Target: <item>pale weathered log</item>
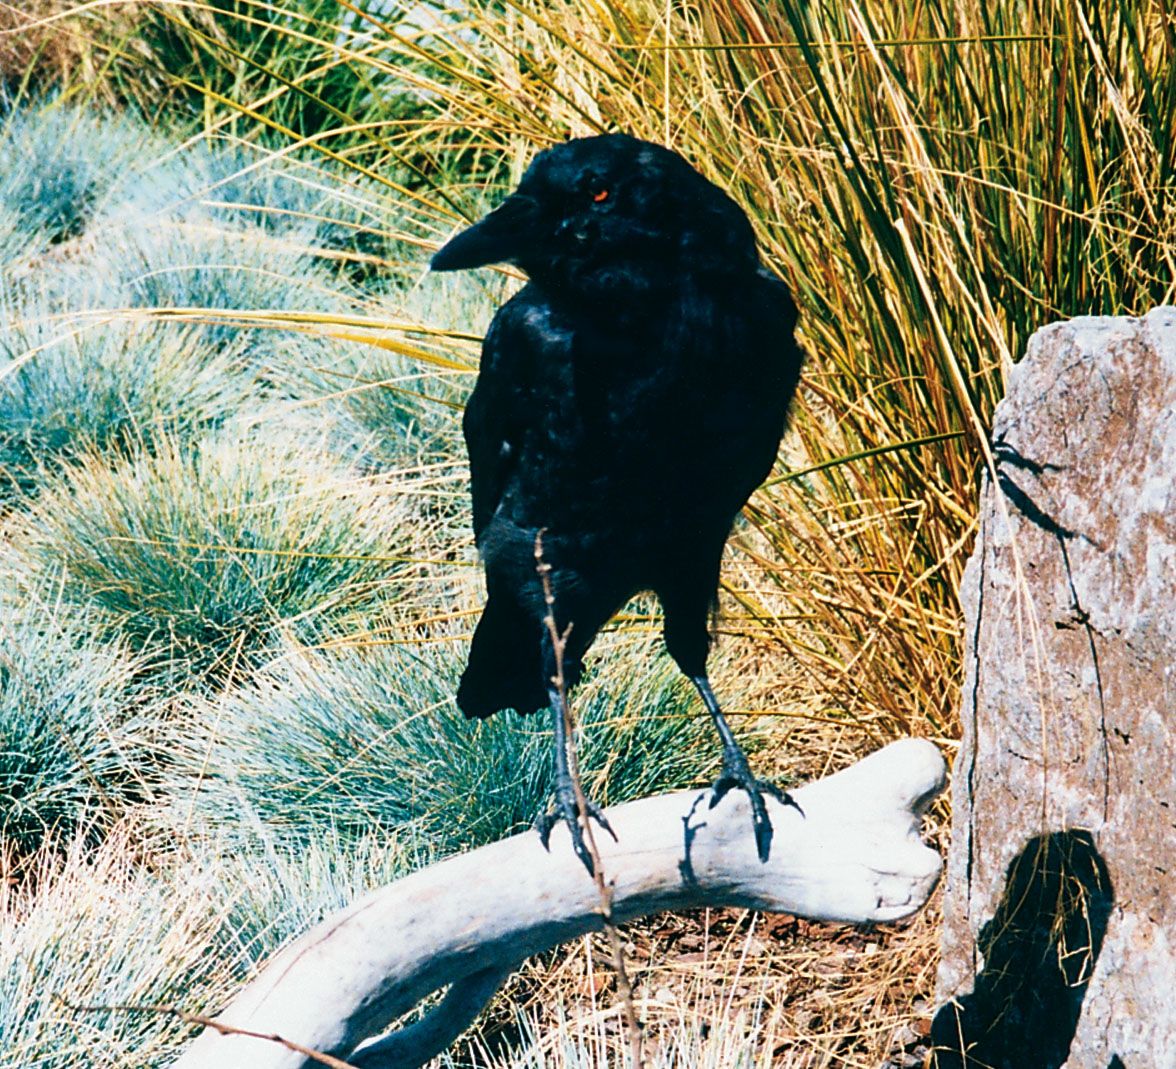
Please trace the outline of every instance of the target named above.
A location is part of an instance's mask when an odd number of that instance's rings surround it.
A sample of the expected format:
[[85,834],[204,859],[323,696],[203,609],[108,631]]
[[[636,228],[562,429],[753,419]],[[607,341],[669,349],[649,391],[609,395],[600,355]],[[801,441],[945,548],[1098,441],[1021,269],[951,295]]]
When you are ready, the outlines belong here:
[[[548,854],[533,831],[451,858],[371,893],[324,922],[279,953],[218,1018],[223,1024],[286,1039],[365,1067],[418,1065],[451,1043],[514,968],[527,957],[602,926],[596,887],[571,849],[566,829],[556,826]],[[894,743],[841,772],[791,792],[803,812],[768,800],[775,833],[769,862],[758,861],[746,796],[734,790],[712,811],[708,792],[695,790],[647,798],[607,810],[620,842],[598,835],[606,877],[615,885],[614,914],[621,922],[662,910],[701,906],[742,906],[827,920],[886,923],[910,915],[925,902],[940,874],[941,858],[920,840],[920,814],[944,784],[945,764],[935,745],[912,739]],[[314,1063],[274,1041],[204,1030],[173,1069],[293,1069]],[[413,1008],[427,994],[452,984],[443,1003],[422,1021],[356,1051],[355,1047]]]

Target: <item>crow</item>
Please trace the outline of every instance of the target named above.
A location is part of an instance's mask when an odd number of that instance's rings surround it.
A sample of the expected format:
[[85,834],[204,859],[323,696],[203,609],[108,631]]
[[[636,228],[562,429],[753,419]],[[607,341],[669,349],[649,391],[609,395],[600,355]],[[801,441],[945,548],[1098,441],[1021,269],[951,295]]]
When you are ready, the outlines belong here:
[[[777,787],[754,777],[708,681],[709,620],[717,598],[721,555],[734,519],[774,464],[803,359],[793,335],[798,312],[785,285],[762,267],[750,222],[737,204],[675,152],[628,135],[610,134],[566,141],[536,155],[516,191],[478,222],[453,236],[431,259],[432,271],[449,271],[507,262],[523,270],[529,282],[496,313],[484,339],[479,376],[464,411],[463,429],[470,460],[474,536],[485,570],[488,597],[474,636],[456,699],[465,716],[479,719],[509,708],[528,714],[550,706],[554,727],[555,808],[536,822],[545,847],[553,824],[567,821],[576,853],[592,872],[569,771],[563,697],[556,684],[556,645],[544,623],[548,611],[533,548],[540,532],[559,634],[569,630],[561,664],[567,689],[580,678],[583,657],[601,628],[632,595],[652,590],[662,603],[665,645],[708,709],[721,739],[723,770],[713,787],[712,807],[733,787],[749,794],[758,855],[766,862],[773,833],[762,794],[791,802]],[[589,800],[586,815],[612,832],[598,806]]]

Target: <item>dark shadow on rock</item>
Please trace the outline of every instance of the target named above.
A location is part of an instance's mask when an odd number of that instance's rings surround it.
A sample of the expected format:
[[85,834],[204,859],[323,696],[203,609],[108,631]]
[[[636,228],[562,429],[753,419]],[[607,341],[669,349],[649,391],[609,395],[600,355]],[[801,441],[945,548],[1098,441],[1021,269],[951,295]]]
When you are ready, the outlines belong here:
[[1076,829],[1033,838],[1009,866],[1004,895],[995,914],[979,933],[978,948],[985,965],[976,977],[973,992],[941,1007],[933,1021],[931,1035],[938,1069],[1058,1069],[1067,1059],[1089,980],[1100,952],[1114,898],[1107,868],[1088,831]]

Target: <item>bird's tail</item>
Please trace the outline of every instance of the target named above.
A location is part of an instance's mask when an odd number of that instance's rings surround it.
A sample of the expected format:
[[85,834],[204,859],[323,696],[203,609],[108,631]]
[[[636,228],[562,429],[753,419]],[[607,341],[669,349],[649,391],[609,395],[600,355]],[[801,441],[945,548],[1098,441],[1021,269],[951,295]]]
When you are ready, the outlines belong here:
[[500,710],[512,708],[522,713],[532,713],[548,705],[541,657],[542,633],[537,623],[512,602],[490,596],[475,631],[466,668],[458,686],[457,703],[467,718],[485,718]]

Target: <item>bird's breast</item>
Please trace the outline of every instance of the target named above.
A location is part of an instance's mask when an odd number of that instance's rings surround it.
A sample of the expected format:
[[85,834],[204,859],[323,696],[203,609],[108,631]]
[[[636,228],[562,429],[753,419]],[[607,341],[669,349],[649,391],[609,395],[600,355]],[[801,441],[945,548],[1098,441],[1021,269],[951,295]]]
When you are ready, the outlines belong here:
[[544,304],[543,352],[532,365],[534,406],[518,456],[511,506],[513,516],[532,525],[623,532],[648,532],[654,542],[672,533],[675,525],[730,522],[771,465],[783,427],[786,396],[777,397],[764,372],[765,355],[784,340],[760,337],[752,319],[714,305],[701,323],[672,309],[660,308],[641,332],[623,330],[604,308],[595,317],[569,317]]

